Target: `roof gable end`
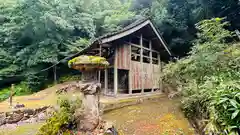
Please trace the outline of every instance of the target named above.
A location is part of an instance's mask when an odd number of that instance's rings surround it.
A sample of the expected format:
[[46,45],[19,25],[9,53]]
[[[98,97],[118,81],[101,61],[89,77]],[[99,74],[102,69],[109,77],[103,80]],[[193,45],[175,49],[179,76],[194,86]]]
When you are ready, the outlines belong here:
[[135,25],[130,24],[130,26],[128,26],[125,28],[115,33],[101,37],[98,40],[99,43],[101,44],[108,43],[121,38],[131,34],[139,30],[145,26],[148,25],[150,25],[152,29],[156,35],[157,37],[164,47],[169,54],[170,55],[172,55],[170,51],[166,45],[162,37],[158,31],[157,30],[153,23],[148,19],[146,20],[141,22]]

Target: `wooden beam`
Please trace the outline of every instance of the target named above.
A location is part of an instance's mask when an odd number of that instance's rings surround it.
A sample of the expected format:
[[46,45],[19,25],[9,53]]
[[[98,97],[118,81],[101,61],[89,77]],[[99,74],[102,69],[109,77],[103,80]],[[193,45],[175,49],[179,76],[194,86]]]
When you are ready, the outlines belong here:
[[105,86],[104,93],[106,95],[108,91],[108,69],[105,69],[104,80],[105,85],[103,86]]
[[156,29],[152,23],[153,22],[149,22],[155,33],[161,42],[162,44],[165,48],[169,54],[170,55],[172,55],[165,43],[163,39]]
[[[154,52],[159,53],[159,51],[151,49],[144,47],[142,47],[143,49]],[[139,48],[141,48],[141,46],[128,42],[125,42],[131,45],[132,46]]]
[[[99,55],[101,58],[102,55],[102,51],[101,53],[102,47],[100,43],[99,45]],[[101,81],[101,71],[98,71],[98,80],[100,84]]]
[[163,84],[162,80],[162,76],[161,78],[162,74],[161,76],[162,72],[161,61],[160,54],[158,54],[158,63],[160,72],[160,76],[159,74],[160,78],[159,82],[160,80],[159,84],[160,82],[159,87],[162,92],[163,85],[162,82]]
[[130,52],[129,55],[130,64],[129,67],[130,65],[129,72],[129,77],[128,75],[129,79],[129,94],[132,94],[132,67],[131,60],[132,62],[131,57],[131,53],[132,55],[131,49],[131,45],[129,45]]
[[[155,74],[153,73],[153,57],[152,57],[152,52],[150,51],[150,67],[151,67],[151,70],[152,72],[151,72],[151,78],[153,83],[153,79],[154,79],[153,76]],[[152,41],[151,40],[149,41],[149,46],[151,51],[152,50]],[[152,86],[151,92],[154,92],[154,90]],[[152,83],[152,84],[154,84]],[[152,85],[153,86],[153,85]]]
[[141,48],[140,57],[141,69],[140,74],[141,72],[141,93],[144,93],[144,84],[143,86],[144,82],[144,78],[143,67],[143,44],[142,35],[141,33],[140,40],[140,44]]
[[117,51],[117,46],[115,49],[114,65],[114,95],[116,96],[118,92],[118,73],[117,64],[118,63],[117,59],[118,61],[117,56],[118,52]]
[[102,44],[102,47],[108,47],[108,48],[112,46],[113,45],[107,44]]

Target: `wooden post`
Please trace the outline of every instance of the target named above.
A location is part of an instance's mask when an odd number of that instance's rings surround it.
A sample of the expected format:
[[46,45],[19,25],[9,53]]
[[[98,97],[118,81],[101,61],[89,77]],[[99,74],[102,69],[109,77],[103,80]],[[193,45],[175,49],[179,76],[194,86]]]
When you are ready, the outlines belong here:
[[130,66],[129,73],[129,77],[128,75],[129,79],[129,94],[132,94],[132,70],[130,69],[132,69],[131,65],[132,67],[131,60],[132,62],[131,57],[131,46],[129,43],[129,49],[130,49],[129,53],[130,51],[129,56],[130,63],[129,68]]
[[158,55],[158,62],[160,74],[160,78],[159,82],[160,80],[159,85],[161,92],[163,87],[162,84],[162,70],[161,63],[160,52]]
[[107,94],[108,88],[108,69],[105,69],[104,82],[105,84],[104,87],[105,85],[104,94]]
[[[100,84],[101,78],[101,71],[98,71],[98,80]],[[100,50],[99,55],[101,58],[102,52],[101,54],[102,47],[100,43],[99,48],[99,52]]]
[[118,52],[117,51],[117,46],[115,49],[114,65],[114,94],[116,97],[118,90],[118,70],[117,65],[118,61],[117,56]]
[[56,69],[56,64],[53,68],[54,78],[54,84],[57,84],[57,80]]
[[[151,73],[151,82],[152,82],[152,84],[153,84],[153,75],[155,74],[153,73],[153,59],[152,59],[152,41],[151,40],[149,41],[149,47],[150,47],[150,67],[151,67],[151,71],[152,71],[152,73]],[[151,92],[154,92],[154,88],[152,87]],[[152,85],[153,86],[153,85]]]
[[143,42],[142,35],[141,33],[140,40],[140,44],[141,48],[140,55],[141,69],[140,74],[141,72],[141,93],[144,93],[144,84],[143,86],[144,82],[143,84],[144,80],[143,67]]
[[11,87],[9,101],[11,107],[12,105],[12,99],[14,91],[14,84],[12,84]]

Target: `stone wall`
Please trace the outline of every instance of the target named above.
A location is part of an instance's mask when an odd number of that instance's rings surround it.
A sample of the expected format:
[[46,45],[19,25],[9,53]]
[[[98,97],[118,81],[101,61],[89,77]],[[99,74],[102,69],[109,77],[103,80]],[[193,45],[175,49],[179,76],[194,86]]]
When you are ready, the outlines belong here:
[[51,117],[55,110],[53,107],[49,106],[45,106],[35,109],[23,109],[10,112],[4,112],[0,113],[0,127],[5,125],[6,124],[12,124],[23,123],[23,122],[27,123],[31,123],[41,121],[43,121]]

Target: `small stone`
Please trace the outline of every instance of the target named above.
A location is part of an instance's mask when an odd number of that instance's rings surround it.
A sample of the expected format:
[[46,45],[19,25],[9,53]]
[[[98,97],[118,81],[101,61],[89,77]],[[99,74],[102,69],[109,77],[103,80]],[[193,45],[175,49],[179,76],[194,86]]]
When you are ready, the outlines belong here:
[[39,113],[38,115],[38,119],[41,120],[46,120],[47,118],[45,113]]
[[6,120],[6,114],[5,113],[1,113],[0,116],[0,126],[4,124],[5,124]]
[[20,108],[24,108],[25,106],[26,105],[17,103],[14,107],[15,109]]

